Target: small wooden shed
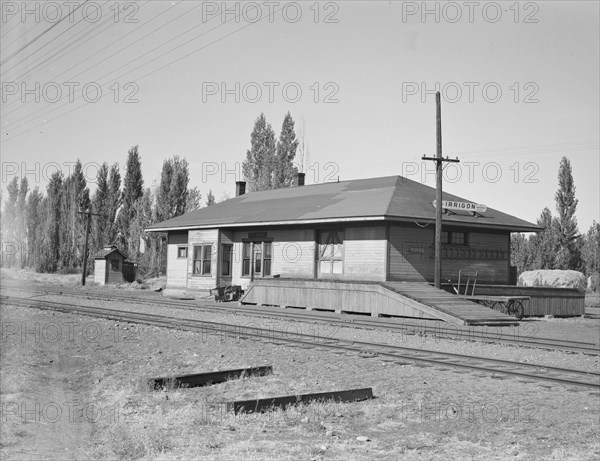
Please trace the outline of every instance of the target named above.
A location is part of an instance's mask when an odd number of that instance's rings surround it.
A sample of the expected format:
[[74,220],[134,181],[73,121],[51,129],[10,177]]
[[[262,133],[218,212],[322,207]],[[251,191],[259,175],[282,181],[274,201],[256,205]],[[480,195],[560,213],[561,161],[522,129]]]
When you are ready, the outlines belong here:
[[127,255],[114,245],[110,245],[103,248],[100,252],[95,255],[94,280],[97,284],[101,285],[128,282],[134,281],[136,277],[136,264],[127,261]]

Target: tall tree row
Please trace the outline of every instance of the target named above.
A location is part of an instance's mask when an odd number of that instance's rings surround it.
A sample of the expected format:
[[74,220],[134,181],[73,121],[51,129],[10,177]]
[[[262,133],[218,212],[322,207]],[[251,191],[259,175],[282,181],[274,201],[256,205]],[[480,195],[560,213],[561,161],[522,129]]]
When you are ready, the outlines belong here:
[[298,169],[294,165],[294,160],[298,146],[298,142],[294,129],[294,122],[289,111],[284,118],[279,140],[275,142],[275,133],[262,112],[256,120],[251,135],[251,147],[246,153],[246,158],[242,165],[243,175],[248,184],[248,191],[256,191],[274,189],[291,186]]
[[201,193],[196,187],[189,188],[189,166],[185,159],[175,156],[164,162],[159,187],[144,189],[139,148],[135,146],[128,150],[123,185],[119,165],[103,163],[98,170],[96,180],[96,189],[91,197],[85,179],[81,162],[77,160],[71,173],[65,178],[61,172],[56,172],[50,177],[44,194],[37,187],[30,191],[27,179],[13,178],[6,188],[7,195],[3,204],[0,236],[2,243],[2,265],[12,267],[32,267],[41,272],[75,272],[81,270],[87,216],[81,212],[92,211],[89,247],[88,271],[92,272],[94,255],[106,245],[116,244],[137,263],[141,274],[155,276],[165,272],[166,264],[166,234],[145,232],[146,228],[155,222],[172,218],[201,207]]
[[588,276],[598,277],[600,250],[600,225],[595,221],[586,234],[580,236],[575,215],[578,201],[575,195],[575,185],[573,177],[571,164],[567,157],[563,157],[560,162],[558,176],[558,188],[555,197],[557,216],[553,216],[549,208],[545,207],[536,223],[545,230],[528,237],[522,234],[513,234],[511,241],[511,264],[516,266],[519,273],[527,270],[546,269],[581,270]]

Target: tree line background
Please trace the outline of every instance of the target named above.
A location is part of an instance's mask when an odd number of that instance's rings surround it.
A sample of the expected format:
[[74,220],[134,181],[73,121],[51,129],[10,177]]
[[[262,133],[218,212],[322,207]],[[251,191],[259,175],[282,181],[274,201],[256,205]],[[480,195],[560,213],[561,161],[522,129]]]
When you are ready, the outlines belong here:
[[[202,195],[197,187],[189,187],[189,166],[186,159],[175,156],[164,161],[158,185],[145,188],[141,168],[141,156],[137,145],[128,150],[123,179],[118,164],[101,166],[96,177],[96,189],[91,196],[79,159],[69,177],[57,171],[50,177],[45,194],[36,187],[30,191],[26,176],[19,181],[16,176],[7,186],[7,195],[2,216],[2,265],[12,267],[29,267],[41,272],[60,272],[72,273],[81,271],[86,219],[79,211],[89,211],[101,215],[92,217],[88,269],[93,270],[93,256],[106,245],[115,244],[138,263],[138,273],[143,279],[166,273],[166,233],[145,233],[147,226],[202,208]],[[580,271],[593,279],[593,288],[598,290],[600,265],[600,224],[595,221],[585,234],[579,232],[575,215],[578,202],[570,162],[567,157],[563,157],[559,166],[557,191],[555,195],[557,216],[553,216],[549,208],[544,208],[537,222],[544,230],[536,234],[511,234],[511,263],[519,272],[537,269],[570,269]],[[289,112],[284,117],[279,139],[262,112],[255,121],[242,169],[248,192],[293,186],[295,176],[308,160],[308,149],[303,130],[300,136],[296,135],[294,120]],[[216,204],[213,192],[209,190],[204,206]]]
[[511,235],[511,265],[516,266],[519,274],[524,271],[543,269],[575,270],[582,272],[588,277],[592,277],[592,291],[597,291],[599,287],[600,253],[600,224],[594,220],[587,233],[581,234],[578,229],[577,221],[575,216],[578,200],[575,196],[575,186],[572,174],[571,163],[567,157],[563,157],[560,162],[558,174],[558,189],[555,195],[556,209],[557,215],[553,216],[551,211],[547,206],[543,209],[536,223],[545,229],[537,234],[528,235],[517,233]]
[[[202,208],[202,195],[198,187],[190,187],[189,166],[186,159],[175,155],[163,162],[159,183],[152,187],[144,187],[139,146],[134,146],[128,150],[123,178],[118,164],[103,163],[97,173],[95,191],[91,194],[79,158],[69,176],[58,171],[52,174],[44,192],[37,186],[31,190],[27,178],[14,177],[7,187],[7,195],[1,215],[1,264],[5,267],[32,268],[39,272],[77,273],[82,270],[87,216],[79,212],[89,211],[101,216],[92,216],[88,255],[88,272],[93,271],[93,258],[104,246],[115,244],[129,256],[129,260],[138,263],[138,274],[142,279],[166,274],[166,233],[145,233],[144,229],[153,224]],[[247,151],[242,170],[250,191],[270,189],[290,186],[297,171],[294,161],[299,142],[296,138],[293,120],[289,112],[285,115],[279,140],[275,141],[275,134],[263,113],[257,118],[251,136],[251,149]],[[210,189],[203,206],[211,206],[217,202]]]

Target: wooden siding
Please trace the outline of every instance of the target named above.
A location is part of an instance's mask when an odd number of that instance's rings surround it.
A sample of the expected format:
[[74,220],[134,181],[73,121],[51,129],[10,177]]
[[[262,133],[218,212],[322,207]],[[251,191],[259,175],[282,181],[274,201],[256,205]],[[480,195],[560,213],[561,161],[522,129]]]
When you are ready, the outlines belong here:
[[[468,234],[468,241],[466,245],[443,245],[442,256],[442,280],[451,279],[455,284],[458,279],[459,270],[478,270],[478,283],[508,284],[510,279],[509,266],[509,233],[476,232],[471,230],[466,230]],[[396,225],[390,226],[390,244],[389,279],[401,281],[434,281],[434,228],[433,223],[430,228],[423,229],[416,226],[409,226]]]
[[[187,274],[188,262],[191,249],[189,248],[187,244],[168,244],[167,251],[167,287],[187,287]],[[188,247],[188,258],[178,258],[178,247],[182,246]]]
[[[194,290],[207,290],[216,287],[217,283],[218,257],[218,250],[219,233],[218,229],[207,229],[203,230],[190,230],[188,234],[188,240],[189,244],[187,264],[187,272],[188,276],[187,283],[188,288]],[[206,275],[197,275],[193,274],[193,248],[200,245],[212,245],[211,260],[211,272],[210,276]]]
[[344,251],[344,262],[342,279],[377,280],[386,280],[386,266],[387,250],[386,233],[384,225],[377,227],[349,227],[345,228]]
[[94,265],[94,282],[101,285],[105,285],[106,279],[106,260],[102,259],[96,259]]

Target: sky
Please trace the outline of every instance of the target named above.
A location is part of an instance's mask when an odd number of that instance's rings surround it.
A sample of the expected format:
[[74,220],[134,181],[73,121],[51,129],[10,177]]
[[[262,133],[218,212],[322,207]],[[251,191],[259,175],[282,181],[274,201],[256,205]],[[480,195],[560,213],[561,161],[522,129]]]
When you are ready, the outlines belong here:
[[535,223],[545,206],[556,215],[554,195],[558,187],[558,167],[563,155],[571,160],[578,204],[576,215],[581,233],[600,218],[599,104],[599,1],[479,2],[413,2],[393,1],[283,2],[117,1],[58,2],[2,0],[0,73],[2,82],[1,135],[2,190],[13,177],[27,177],[30,187],[46,188],[47,178],[58,169],[69,175],[76,158],[81,160],[92,191],[98,166],[103,162],[120,164],[122,177],[128,149],[138,144],[146,187],[158,183],[163,160],[178,154],[190,163],[190,187],[199,187],[204,199],[210,189],[218,199],[234,195],[256,117],[263,112],[278,137],[285,113],[291,112],[299,136],[304,140],[303,158],[296,156],[309,184],[341,180],[397,175],[435,186],[434,164],[420,157],[436,155],[436,89],[441,93],[443,154],[461,161],[445,166],[444,190]]

